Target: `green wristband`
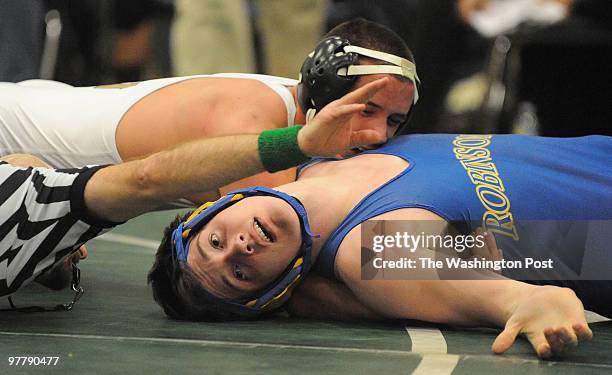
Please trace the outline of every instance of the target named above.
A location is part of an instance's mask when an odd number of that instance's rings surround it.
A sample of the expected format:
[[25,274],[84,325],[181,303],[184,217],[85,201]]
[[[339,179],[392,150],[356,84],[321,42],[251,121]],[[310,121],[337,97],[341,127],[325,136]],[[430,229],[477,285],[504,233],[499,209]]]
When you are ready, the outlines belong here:
[[269,172],[277,172],[306,162],[310,160],[309,156],[304,155],[300,149],[298,143],[297,138],[298,132],[303,126],[299,125],[286,128],[282,128],[263,131],[259,136],[258,141],[259,155],[264,168]]

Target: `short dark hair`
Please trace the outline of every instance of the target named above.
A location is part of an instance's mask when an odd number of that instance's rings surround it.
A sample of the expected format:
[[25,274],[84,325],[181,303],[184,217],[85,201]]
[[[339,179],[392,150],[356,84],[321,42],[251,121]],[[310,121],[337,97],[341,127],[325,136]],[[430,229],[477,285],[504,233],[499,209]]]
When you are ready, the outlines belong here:
[[349,40],[352,45],[366,48],[395,55],[406,59],[416,64],[413,54],[411,50],[400,36],[386,26],[360,18],[356,18],[337,25],[327,33],[324,37],[337,36]]
[[176,217],[164,230],[164,234],[160,245],[157,251],[154,264],[148,274],[148,283],[152,286],[154,300],[162,307],[167,316],[174,319],[196,321],[242,320],[246,318],[223,308],[219,303],[211,300],[208,293],[198,278],[186,263],[177,261],[174,252],[172,244],[172,233],[191,213]]

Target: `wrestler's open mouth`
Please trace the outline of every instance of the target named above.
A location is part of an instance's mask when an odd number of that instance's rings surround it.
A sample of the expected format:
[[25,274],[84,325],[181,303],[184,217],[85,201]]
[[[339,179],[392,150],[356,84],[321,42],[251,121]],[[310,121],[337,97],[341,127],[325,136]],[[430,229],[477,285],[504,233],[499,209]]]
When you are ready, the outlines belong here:
[[274,242],[274,239],[272,235],[268,229],[256,218],[254,220],[254,224],[255,230],[260,237],[261,238],[265,241],[270,242]]

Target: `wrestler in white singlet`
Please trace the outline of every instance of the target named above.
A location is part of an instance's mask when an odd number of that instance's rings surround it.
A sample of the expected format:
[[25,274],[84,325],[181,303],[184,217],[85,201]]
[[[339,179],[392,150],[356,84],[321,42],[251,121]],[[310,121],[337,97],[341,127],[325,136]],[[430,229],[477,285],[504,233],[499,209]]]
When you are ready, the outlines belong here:
[[23,153],[35,155],[55,168],[69,168],[103,164],[118,163],[122,161],[117,149],[115,135],[119,122],[132,106],[146,96],[160,89],[176,83],[191,79],[208,77],[253,79],[264,83],[281,97],[287,109],[287,126],[293,125],[296,109],[292,95],[286,86],[296,86],[298,81],[290,79],[263,75],[226,73],[222,74],[191,76],[159,79],[127,84],[122,84],[94,87],[75,87],[54,81],[34,80],[17,83],[0,83],[0,156],[13,153]]

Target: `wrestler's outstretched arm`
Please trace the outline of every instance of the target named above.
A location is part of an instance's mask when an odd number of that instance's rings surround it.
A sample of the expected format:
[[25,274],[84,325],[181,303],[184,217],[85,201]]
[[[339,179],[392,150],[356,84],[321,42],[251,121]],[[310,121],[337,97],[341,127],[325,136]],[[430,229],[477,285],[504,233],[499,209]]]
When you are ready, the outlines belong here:
[[[360,254],[361,240],[358,226],[347,235],[339,249],[336,259],[336,274],[358,300],[350,303],[345,300],[351,296],[346,291],[333,284],[327,285],[327,296],[338,295],[345,299],[339,303],[343,306],[356,306],[355,310],[365,318],[378,316],[390,319],[414,319],[432,322],[470,326],[498,327],[503,329],[491,346],[494,353],[503,353],[511,346],[519,334],[524,335],[530,342],[539,357],[546,358],[560,354],[577,345],[579,341],[588,340],[593,336],[586,322],[582,303],[570,289],[547,286],[536,286],[508,279],[491,272],[487,279],[482,279],[482,274],[474,275],[474,280],[435,280],[436,274],[428,280],[406,280],[362,280]],[[380,219],[414,219],[433,220],[431,213],[423,210],[403,209],[375,218]]]
[[[367,321],[384,320],[385,318],[362,303],[345,284],[311,273],[306,278],[294,291],[284,308],[293,316],[304,318],[315,319],[347,321]],[[479,227],[473,235],[483,235],[485,240],[482,246],[476,245],[470,248],[472,257],[485,258],[491,260],[500,260],[502,256],[501,251],[497,246],[494,236],[490,233],[486,233]],[[491,270],[500,273],[501,271]]]

